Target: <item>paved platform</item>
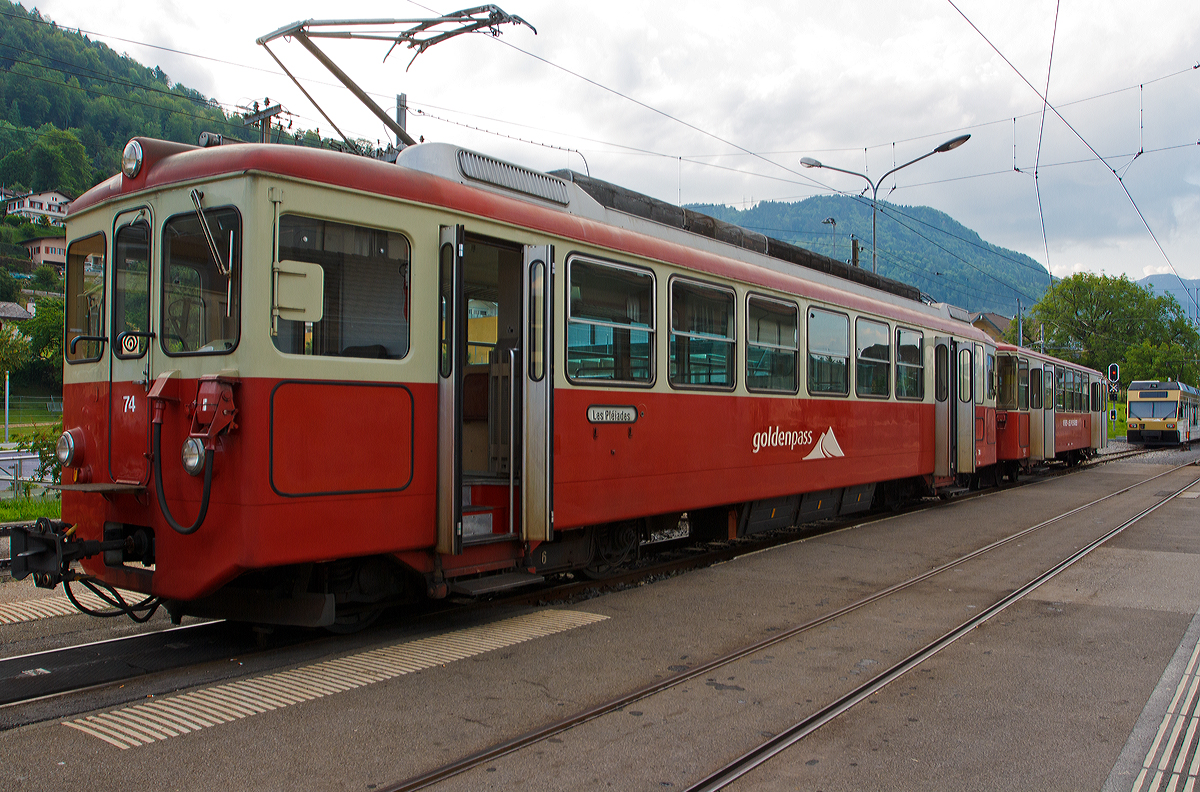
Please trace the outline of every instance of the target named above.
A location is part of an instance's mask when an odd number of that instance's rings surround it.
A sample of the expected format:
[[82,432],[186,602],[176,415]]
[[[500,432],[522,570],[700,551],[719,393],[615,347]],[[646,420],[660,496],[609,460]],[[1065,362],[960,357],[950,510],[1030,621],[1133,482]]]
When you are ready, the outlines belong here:
[[[373,789],[397,781],[813,618],[1054,514],[1169,468],[1165,465],[1115,463],[1071,476],[829,534],[688,574],[570,604],[448,616],[439,623],[402,626],[373,634],[374,646],[252,677],[259,684],[226,689],[224,684],[176,691],[161,679],[129,682],[121,704],[101,714],[76,714],[0,733],[0,780],[7,789]],[[1170,751],[1196,737],[1196,719],[1179,712],[1195,705],[1200,599],[1200,498],[1179,498],[798,746],[785,757],[741,782],[737,789],[890,790],[1126,790],[1165,789],[1176,763],[1184,770],[1174,789],[1183,792],[1196,750]],[[1006,564],[984,563],[948,571],[913,591],[772,648],[710,678],[699,679],[445,783],[443,789],[677,789],[911,652],[1016,585],[1058,545],[1080,544],[1097,523],[1126,519],[1199,470],[1192,468],[1144,488],[1120,504],[1016,543]],[[107,741],[78,727],[113,717],[134,739]],[[158,733],[147,738],[143,707],[160,701]]]

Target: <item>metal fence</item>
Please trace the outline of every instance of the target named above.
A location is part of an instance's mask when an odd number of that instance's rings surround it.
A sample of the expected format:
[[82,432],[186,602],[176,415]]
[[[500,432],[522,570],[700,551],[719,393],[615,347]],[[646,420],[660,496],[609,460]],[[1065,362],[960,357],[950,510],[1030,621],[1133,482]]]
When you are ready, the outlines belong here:
[[60,396],[9,396],[6,407],[7,424],[11,427],[58,423],[62,420],[63,403]]

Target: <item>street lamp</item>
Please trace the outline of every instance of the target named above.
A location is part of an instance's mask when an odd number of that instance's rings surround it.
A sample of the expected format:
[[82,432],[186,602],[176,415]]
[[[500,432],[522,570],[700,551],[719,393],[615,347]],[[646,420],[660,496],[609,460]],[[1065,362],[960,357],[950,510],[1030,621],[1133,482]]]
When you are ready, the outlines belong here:
[[847,170],[824,164],[812,157],[805,157],[800,160],[800,164],[806,168],[822,168],[860,177],[866,180],[871,187],[873,192],[872,205],[872,271],[877,273],[876,244],[876,230],[877,196],[878,188],[887,177],[900,170],[935,154],[947,152],[957,148],[969,140],[971,135],[965,134],[947,141],[929,152],[894,168],[886,173],[878,180],[874,182],[865,174]]

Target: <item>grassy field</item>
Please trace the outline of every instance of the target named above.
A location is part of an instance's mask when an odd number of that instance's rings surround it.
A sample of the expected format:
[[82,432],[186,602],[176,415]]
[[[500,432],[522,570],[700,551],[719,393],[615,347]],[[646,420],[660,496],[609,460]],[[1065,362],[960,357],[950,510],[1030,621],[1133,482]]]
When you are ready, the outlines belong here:
[[31,522],[40,517],[46,517],[52,519],[59,519],[61,515],[61,502],[57,497],[34,497],[26,498],[22,497],[0,500],[0,523],[11,522]]

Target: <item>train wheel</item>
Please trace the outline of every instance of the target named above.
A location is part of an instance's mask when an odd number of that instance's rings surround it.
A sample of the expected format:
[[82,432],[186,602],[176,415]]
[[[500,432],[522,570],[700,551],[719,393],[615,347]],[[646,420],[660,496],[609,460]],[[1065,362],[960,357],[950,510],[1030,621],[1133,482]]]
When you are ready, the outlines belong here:
[[336,614],[334,623],[325,627],[326,631],[335,634],[348,634],[360,631],[368,627],[378,620],[383,611],[382,605],[365,606],[356,604],[344,608],[339,607]]
[[640,534],[637,521],[627,521],[601,526],[593,530],[593,550],[590,562],[582,571],[590,579],[602,579],[613,575],[635,558],[639,543]]

